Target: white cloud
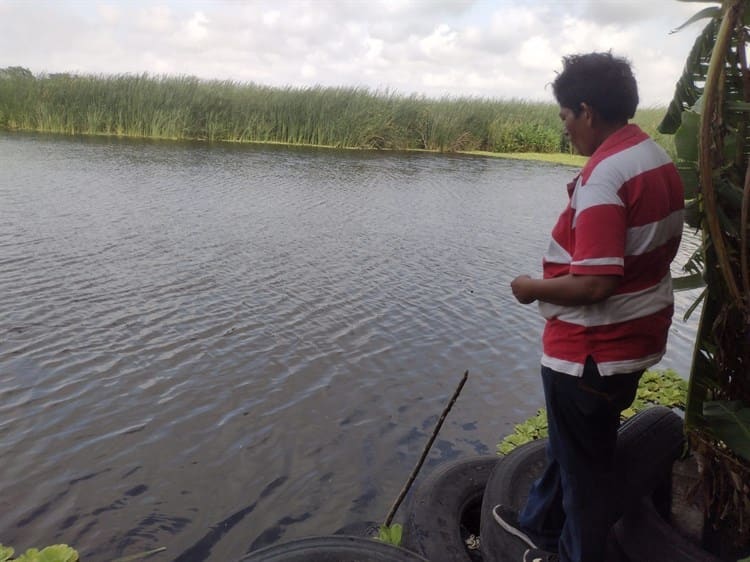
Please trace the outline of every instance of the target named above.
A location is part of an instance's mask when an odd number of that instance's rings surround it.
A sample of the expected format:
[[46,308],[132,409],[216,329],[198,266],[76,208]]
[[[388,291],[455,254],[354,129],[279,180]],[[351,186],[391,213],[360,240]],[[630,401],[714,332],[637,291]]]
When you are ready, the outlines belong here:
[[120,19],[121,12],[118,6],[109,4],[100,4],[96,6],[96,11],[103,22],[107,25],[117,24]]
[[673,36],[668,32],[701,8],[701,4],[671,1],[653,10],[654,0],[602,0],[499,2],[452,0],[259,0],[248,2],[232,0],[141,0],[134,2],[123,0],[40,0],[32,3],[0,0],[0,66],[22,65],[35,72],[158,73],[192,74],[204,78],[249,81],[276,86],[293,85],[363,86],[436,96],[451,95],[552,100],[551,92],[545,87],[559,70],[562,56],[574,52],[611,49],[633,61],[645,105],[666,104],[671,98],[684,61],[701,26],[693,26]]
[[557,54],[551,45],[549,39],[545,37],[535,36],[523,42],[520,49],[518,60],[521,65],[526,68],[543,72],[549,69],[549,61],[554,60]]
[[430,34],[419,41],[420,48],[425,55],[431,58],[439,58],[448,54],[456,48],[456,32],[450,29],[449,25],[440,24]]
[[382,56],[384,46],[384,42],[380,39],[368,38],[364,41],[366,48],[365,58],[369,61],[381,64],[384,60]]
[[491,17],[489,30],[494,34],[503,35],[510,34],[517,36],[538,30],[541,24],[540,11],[546,14],[546,10],[534,10],[524,7],[513,7],[506,6],[494,12]]
[[280,18],[281,14],[278,10],[270,10],[272,11],[265,12],[262,17],[263,24],[269,27],[274,27]]
[[207,24],[210,22],[203,12],[198,11],[192,15],[192,17],[184,24],[183,31],[188,41],[200,41],[206,38],[208,34]]
[[623,29],[617,26],[610,25],[600,26],[589,20],[566,17],[563,23],[561,37],[565,52],[606,51],[610,50],[621,55],[623,51],[638,46],[634,39],[633,31]]
[[136,26],[147,32],[151,32],[155,34],[165,33],[171,29],[173,25],[171,9],[167,6],[151,6],[143,9],[139,12],[136,21]]
[[143,63],[151,69],[151,73],[159,75],[162,74],[171,74],[176,72],[173,64],[165,58],[156,55],[150,52],[146,52],[143,56]]

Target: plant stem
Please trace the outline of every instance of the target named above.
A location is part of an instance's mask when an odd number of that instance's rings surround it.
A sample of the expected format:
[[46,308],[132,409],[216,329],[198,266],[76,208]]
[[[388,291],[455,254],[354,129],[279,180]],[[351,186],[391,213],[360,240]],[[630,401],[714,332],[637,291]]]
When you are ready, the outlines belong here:
[[732,34],[737,23],[742,0],[726,0],[724,14],[711,57],[704,90],[704,108],[701,120],[699,143],[699,165],[700,181],[706,220],[706,228],[714,247],[719,268],[730,295],[734,304],[741,308],[743,304],[729,260],[729,257],[720,223],[713,179],[714,167],[721,165],[714,162],[713,153],[721,151],[714,141],[714,128],[719,126],[722,118],[721,107],[722,100],[720,95],[726,55]]
[[436,425],[428,442],[423,450],[420,458],[386,517],[383,526],[388,527],[390,524],[396,512],[414,481],[436,437],[442,425],[453,405],[456,401],[468,377],[468,370],[466,370],[453,395],[443,411]]

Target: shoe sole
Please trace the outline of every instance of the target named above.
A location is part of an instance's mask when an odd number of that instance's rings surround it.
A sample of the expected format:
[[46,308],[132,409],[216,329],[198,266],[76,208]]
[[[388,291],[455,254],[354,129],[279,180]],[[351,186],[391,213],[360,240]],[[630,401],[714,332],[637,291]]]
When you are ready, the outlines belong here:
[[495,509],[492,510],[493,517],[498,524],[508,533],[518,538],[525,543],[528,547],[533,549],[537,549],[538,547],[525,533],[509,524],[503,519],[498,515]]

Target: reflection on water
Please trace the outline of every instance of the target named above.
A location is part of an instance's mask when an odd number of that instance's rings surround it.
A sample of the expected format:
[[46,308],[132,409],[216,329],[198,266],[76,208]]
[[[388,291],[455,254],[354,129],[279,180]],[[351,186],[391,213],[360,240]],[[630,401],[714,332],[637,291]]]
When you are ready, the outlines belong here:
[[[382,521],[414,465],[444,405],[466,369],[470,378],[437,439],[423,473],[449,458],[489,453],[514,424],[535,412],[542,400],[538,375],[540,320],[534,308],[516,304],[508,282],[519,273],[538,273],[549,229],[565,201],[565,184],[575,171],[564,167],[488,159],[415,154],[388,154],[53,138],[7,134],[0,137],[0,440],[4,445],[0,523],[3,542],[19,549],[62,541],[78,548],[85,560],[104,560],[165,546],[161,560],[232,560],[253,548],[306,535],[331,533],[353,521]],[[681,293],[665,366],[687,374],[697,315],[686,324],[679,319],[696,295]],[[696,241],[691,239],[680,254],[682,264]]]

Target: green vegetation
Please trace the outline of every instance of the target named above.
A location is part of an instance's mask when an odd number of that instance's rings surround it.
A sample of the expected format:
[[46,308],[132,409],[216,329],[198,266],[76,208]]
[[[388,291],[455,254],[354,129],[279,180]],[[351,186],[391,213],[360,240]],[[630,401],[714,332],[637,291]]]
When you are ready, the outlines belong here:
[[[57,133],[236,142],[276,143],[351,148],[456,152],[569,154],[570,150],[564,138],[556,104],[523,101],[448,97],[433,99],[415,95],[405,96],[388,91],[372,91],[361,88],[277,88],[226,81],[203,81],[196,78],[141,75],[116,75],[34,74],[22,67],[0,68],[0,129]],[[634,119],[648,132],[660,138],[655,128],[664,110],[644,109]]]
[[546,414],[546,409],[543,408],[538,410],[535,415],[521,423],[515,425],[512,433],[505,437],[497,447],[498,454],[506,455],[519,446],[534,440],[548,437],[548,430]]
[[575,167],[582,167],[586,162],[588,158],[579,155],[566,153],[529,153],[525,152],[513,153],[493,153],[482,151],[466,151],[463,153],[486,156],[493,156],[519,160],[525,160],[539,162],[543,162],[567,165]]
[[403,529],[401,524],[394,524],[390,526],[386,525],[380,525],[377,538],[379,541],[396,546],[400,546],[402,538],[402,533]]
[[[662,371],[646,371],[640,381],[636,397],[632,405],[621,413],[624,420],[631,417],[640,411],[653,405],[661,405],[672,408],[678,408],[684,410],[688,383],[674,371],[669,369]],[[545,409],[539,409],[536,415],[519,424],[515,425],[513,433],[505,437],[497,448],[498,454],[507,454],[516,447],[536,439],[547,437],[547,424],[546,413]]]
[[683,286],[703,287],[703,291],[691,311],[702,301],[702,308],[691,368],[685,417],[686,436],[698,461],[710,527],[717,538],[710,547],[723,559],[736,558],[737,552],[750,546],[750,413],[750,258],[750,72],[745,54],[750,40],[750,0],[713,0],[714,6],[706,7],[694,15],[687,23],[705,18],[709,20],[697,38],[688,56],[672,102],[659,128],[666,134],[674,134],[678,164],[686,190],[686,223],[701,232],[702,243],[684,268],[689,273]]
[[71,547],[62,544],[45,547],[41,551],[35,548],[30,548],[18,558],[11,558],[14,554],[14,548],[0,544],[0,562],[76,562],[80,559],[78,553]]
[[[15,551],[12,547],[6,546],[0,543],[0,562],[79,562],[79,554],[76,550],[69,546],[64,544],[57,544],[46,547],[41,550],[34,548],[30,548],[18,558],[12,558]],[[163,552],[167,547],[161,547],[148,551],[116,559],[111,562],[129,562],[145,558],[157,553]]]

